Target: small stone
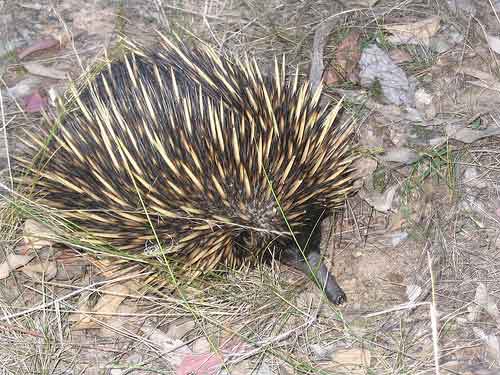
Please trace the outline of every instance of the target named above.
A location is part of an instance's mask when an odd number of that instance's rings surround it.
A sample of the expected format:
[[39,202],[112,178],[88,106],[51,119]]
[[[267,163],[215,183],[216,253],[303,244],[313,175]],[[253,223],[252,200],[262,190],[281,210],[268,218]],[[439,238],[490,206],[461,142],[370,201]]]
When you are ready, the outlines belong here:
[[467,167],[464,173],[464,184],[468,186],[480,189],[487,187],[487,185],[481,177],[480,174],[479,169],[476,167]]
[[192,349],[194,353],[206,353],[211,351],[211,347],[209,341],[204,337],[202,337],[198,339],[193,343]]
[[166,333],[167,336],[173,339],[181,339],[181,338],[195,327],[195,322],[191,320],[187,320],[179,323],[180,322],[175,322],[170,325]]
[[416,91],[415,96],[415,100],[416,108],[424,117],[427,120],[433,119],[436,115],[436,108],[433,102],[433,96],[424,89],[422,87]]

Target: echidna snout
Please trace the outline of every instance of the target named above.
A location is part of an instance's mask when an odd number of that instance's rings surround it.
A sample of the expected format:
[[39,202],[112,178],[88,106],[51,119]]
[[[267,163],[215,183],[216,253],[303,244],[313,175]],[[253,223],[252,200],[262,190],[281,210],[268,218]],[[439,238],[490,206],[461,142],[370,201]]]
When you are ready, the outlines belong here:
[[347,298],[345,293],[338,283],[335,277],[327,268],[323,261],[319,252],[319,249],[310,251],[304,256],[301,250],[300,250],[295,246],[293,246],[283,252],[281,260],[284,263],[294,267],[306,274],[325,294],[329,301],[336,305],[342,304],[346,302]]
[[327,268],[321,259],[321,255],[317,252],[311,252],[307,257],[308,263],[304,262],[304,270],[318,286],[322,290],[323,290],[329,300],[336,305],[344,304],[347,300],[346,295],[337,282],[333,274],[329,272]]

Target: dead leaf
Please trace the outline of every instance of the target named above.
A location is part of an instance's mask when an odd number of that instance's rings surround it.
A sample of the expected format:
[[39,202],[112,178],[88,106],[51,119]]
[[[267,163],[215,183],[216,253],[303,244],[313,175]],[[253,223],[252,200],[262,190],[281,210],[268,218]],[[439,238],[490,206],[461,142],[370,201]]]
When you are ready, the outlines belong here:
[[180,339],[184,336],[189,332],[194,329],[196,323],[192,320],[188,320],[183,322],[179,323],[176,324],[176,322],[172,323],[168,328],[167,332],[166,333],[167,336],[173,339]]
[[[447,1],[449,9],[450,10],[454,12],[459,12],[459,11],[464,13],[467,17],[474,16],[476,15],[477,11],[476,7],[474,3],[474,0],[449,0]],[[477,4],[480,5],[480,3]]]
[[38,90],[36,90],[29,95],[22,98],[24,111],[28,113],[34,113],[39,112],[46,108],[48,104],[48,102],[47,97],[42,96]]
[[460,67],[455,70],[458,73],[469,75],[478,79],[486,81],[492,80],[496,80],[494,76],[488,73],[481,70],[470,67]]
[[488,137],[500,135],[500,128],[491,128],[483,130],[477,130],[465,127],[457,130],[450,128],[446,129],[448,137],[460,141],[464,143],[472,143],[480,139]]
[[492,75],[488,73],[475,68],[467,67],[456,68],[455,72],[469,75],[481,81],[480,84],[475,83],[479,86],[487,88],[496,91],[500,91],[500,82]]
[[20,270],[32,279],[37,280],[41,280],[42,278],[47,281],[52,279],[56,276],[57,272],[57,266],[56,262],[52,261],[44,261],[36,263],[27,265],[21,268]]
[[314,356],[314,359],[318,361],[324,361],[329,360],[332,358],[334,351],[335,353],[336,346],[337,345],[333,344],[326,345],[319,343],[317,344],[310,344],[309,348]]
[[481,307],[492,317],[500,323],[500,315],[495,298],[489,293],[487,288],[485,284],[480,283],[476,289],[475,299],[475,303]]
[[359,195],[370,205],[376,210],[380,212],[386,213],[390,211],[392,207],[392,203],[397,190],[400,185],[396,184],[387,189],[384,193],[381,194],[375,191],[369,192],[365,190],[361,190]]
[[366,367],[370,367],[371,358],[371,354],[368,350],[361,349],[351,348],[353,349],[339,350],[335,351],[334,356],[334,361],[340,364],[347,365],[357,365]]
[[424,119],[429,120],[433,119],[437,115],[437,110],[433,99],[434,99],[433,95],[428,92],[423,88],[419,88],[415,93],[415,101],[416,109],[423,115]]
[[211,350],[211,345],[207,338],[203,336],[194,341],[192,344],[192,351],[195,353],[203,353],[210,352]]
[[27,2],[19,2],[17,5],[23,8],[40,11],[40,10],[44,9],[44,5],[38,2],[31,2],[33,3]]
[[391,59],[392,59],[394,63],[399,64],[410,61],[412,60],[412,56],[406,51],[399,48],[394,48],[389,51],[389,55]]
[[90,329],[96,328],[100,326],[96,320],[106,320],[110,318],[110,314],[115,313],[120,305],[127,297],[131,293],[131,289],[129,288],[128,283],[120,284],[114,284],[108,285],[102,289],[103,296],[99,300],[94,308],[89,313],[91,314],[80,313],[76,313],[69,319],[77,322],[72,328],[73,330]]
[[223,362],[223,358],[219,355],[212,353],[205,353],[203,354],[191,354],[184,357],[180,365],[176,370],[176,375],[189,375],[193,374],[200,375],[213,375],[218,374]]
[[60,46],[59,41],[51,37],[47,37],[35,41],[28,47],[21,50],[17,53],[18,58],[21,60],[30,55],[38,52],[50,49],[54,49]]
[[7,89],[9,95],[16,99],[24,97],[29,95],[39,87],[41,82],[41,78],[37,77],[29,77],[20,81],[14,86]]
[[470,363],[464,360],[452,360],[447,362],[443,362],[441,365],[442,369],[446,369],[446,373],[447,372],[451,374],[470,375],[498,375],[498,367],[494,367],[488,368],[488,365],[485,363],[481,363],[481,361],[476,361],[479,363]]
[[487,41],[489,46],[495,53],[500,54],[500,38],[491,35],[487,35]]
[[334,59],[333,66],[325,74],[325,84],[331,85],[341,81],[349,80],[356,83],[359,79],[354,73],[358,65],[359,60],[361,56],[361,51],[360,42],[361,34],[358,32],[353,32],[343,39],[337,47]]
[[414,23],[404,24],[385,25],[384,28],[392,34],[388,39],[389,42],[395,44],[422,44],[429,46],[431,37],[439,30],[440,24],[440,16],[435,16]]
[[352,348],[353,349],[339,349],[334,352],[333,357],[333,363],[331,362],[326,365],[322,365],[321,367],[328,371],[332,371],[332,373],[340,367],[344,370],[349,370],[349,374],[356,375],[361,375],[366,373],[366,368],[370,366],[371,360],[371,354],[368,350]]
[[476,335],[483,343],[486,347],[486,349],[492,361],[500,361],[500,340],[496,335],[492,334],[487,334],[479,328],[473,326],[473,330]]
[[413,163],[419,159],[419,154],[414,151],[408,148],[404,147],[394,148],[387,150],[384,155],[380,156],[380,159],[387,162],[391,162],[402,163],[408,165]]
[[158,346],[163,353],[165,353],[167,360],[168,358],[169,363],[176,367],[182,363],[184,357],[192,354],[192,352],[186,344],[182,340],[170,338],[167,334],[158,329],[149,327],[143,327],[142,330],[147,336],[149,340]]
[[[295,372],[293,370],[288,364],[282,363],[277,369],[273,367],[273,370],[266,362],[261,362],[257,367],[249,361],[242,361],[231,367],[230,375],[246,375],[250,374],[255,375],[264,375],[287,374],[291,374]],[[228,372],[222,372],[222,374],[226,374]]]
[[402,228],[404,224],[408,221],[405,214],[404,216],[400,210],[389,217],[389,223],[387,227],[387,231],[390,233],[391,232],[402,232]]
[[62,80],[67,79],[67,73],[63,71],[50,67],[45,66],[41,64],[33,62],[25,63],[23,65],[27,71],[31,74],[44,77]]
[[50,246],[54,244],[54,241],[50,239],[56,238],[54,232],[46,226],[31,219],[25,221],[23,229],[23,234],[24,242],[29,245],[33,249],[39,249],[46,246]]
[[50,87],[48,90],[48,97],[50,100],[50,104],[54,107],[56,107],[59,99],[62,98],[63,94],[59,93],[59,91],[58,89],[54,87]]
[[96,334],[101,337],[121,337],[123,329],[130,329],[130,325],[134,326],[133,320],[133,316],[138,313],[138,305],[132,300],[124,300],[117,308],[114,315],[106,317],[106,324],[100,327],[100,332]]
[[5,278],[9,276],[10,272],[30,262],[34,257],[34,255],[27,255],[9,254],[4,262],[0,264],[0,280]]
[[480,173],[480,172],[479,168],[472,166],[465,169],[463,177],[463,184],[467,186],[468,187],[476,189],[482,189],[488,187],[488,185],[484,178],[485,174],[486,173]]

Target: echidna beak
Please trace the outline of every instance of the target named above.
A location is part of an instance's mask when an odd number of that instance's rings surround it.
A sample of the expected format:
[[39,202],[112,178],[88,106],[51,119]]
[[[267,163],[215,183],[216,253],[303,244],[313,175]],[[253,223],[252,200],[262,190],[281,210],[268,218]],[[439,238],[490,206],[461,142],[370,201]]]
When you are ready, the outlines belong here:
[[333,274],[327,269],[326,265],[322,262],[321,255],[317,252],[312,252],[307,255],[307,263],[303,262],[305,267],[304,271],[318,286],[325,294],[329,301],[336,305],[340,305],[348,301],[345,293],[337,282]]
[[321,256],[318,252],[312,251],[307,254],[307,261],[299,252],[292,249],[288,249],[282,253],[281,261],[298,269],[305,273],[310,279],[314,281],[319,288],[323,291],[330,302],[336,305],[340,305],[348,301],[345,293],[337,282],[333,274],[329,272],[326,266],[322,261]]

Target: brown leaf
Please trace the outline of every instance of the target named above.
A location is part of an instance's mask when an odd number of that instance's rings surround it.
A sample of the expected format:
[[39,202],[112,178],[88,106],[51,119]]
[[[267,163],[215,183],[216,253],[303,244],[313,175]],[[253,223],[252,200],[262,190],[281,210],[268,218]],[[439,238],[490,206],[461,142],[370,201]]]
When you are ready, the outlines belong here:
[[62,80],[67,79],[67,73],[63,71],[37,63],[29,62],[24,64],[25,69],[31,74],[45,77],[49,78],[58,79]]
[[340,364],[349,365],[369,366],[371,361],[371,354],[368,350],[360,349],[353,348],[351,349],[341,350],[337,350],[334,355],[334,361]]
[[371,354],[368,350],[352,348],[353,349],[342,349],[336,350],[334,354],[333,363],[329,363],[325,366],[320,366],[328,370],[333,371],[340,367],[345,370],[349,369],[349,374],[356,375],[358,374],[361,375],[366,373],[366,368],[370,366],[371,360]]
[[392,59],[394,63],[399,64],[413,60],[411,54],[406,51],[399,48],[394,48],[389,51],[389,55],[391,59]]
[[408,165],[418,160],[419,156],[416,152],[411,149],[404,147],[395,147],[386,149],[384,155],[381,156],[380,159],[387,162],[391,162],[402,163]]
[[41,83],[41,78],[32,76],[30,76],[16,83],[15,86],[10,87],[7,89],[10,96],[17,99],[26,96],[30,95],[32,92],[37,90]]
[[460,141],[464,143],[472,143],[483,138],[489,137],[496,136],[500,135],[500,128],[493,127],[483,130],[478,130],[472,129],[465,127],[458,129],[454,129],[450,126],[446,128],[447,136],[456,140]]
[[60,46],[59,41],[51,37],[47,37],[34,41],[32,45],[21,50],[17,54],[18,58],[21,60],[34,53],[51,49],[59,48]]
[[180,322],[175,322],[170,325],[166,333],[167,336],[173,339],[180,339],[189,332],[195,327],[195,322],[192,320],[186,320],[188,321]]
[[399,185],[395,183],[394,185],[386,189],[383,193],[379,193],[375,191],[368,191],[363,189],[359,192],[359,196],[367,202],[371,206],[376,210],[380,212],[386,213],[390,211],[392,206],[393,201]]
[[141,328],[141,329],[149,340],[158,346],[159,350],[165,354],[165,357],[172,366],[177,367],[181,364],[185,356],[192,355],[191,349],[182,340],[169,337],[166,333],[158,329],[145,326]]
[[36,280],[40,280],[42,274],[44,280],[50,280],[54,278],[57,273],[57,266],[56,262],[50,261],[42,261],[44,262],[39,262],[27,265],[21,268],[21,271],[32,279]]
[[23,229],[23,234],[24,242],[29,245],[33,249],[39,249],[43,247],[52,245],[55,242],[52,240],[55,236],[54,232],[50,229],[44,225],[39,223],[31,219],[25,221]]
[[361,56],[361,51],[360,42],[361,34],[358,32],[351,32],[337,47],[334,59],[334,66],[325,73],[325,84],[329,85],[334,84],[340,81],[348,80],[356,82],[359,78],[354,74],[358,64],[358,62]]
[[30,113],[34,113],[42,111],[43,109],[47,107],[48,103],[48,101],[47,97],[42,96],[38,90],[36,90],[29,95],[22,98],[23,106],[25,112]]
[[481,70],[470,67],[461,67],[454,70],[458,73],[469,75],[473,77],[478,79],[480,82],[477,83],[478,86],[487,88],[496,91],[500,91],[500,81],[497,80],[495,76]]
[[[105,320],[110,318],[110,314],[115,313],[122,302],[132,292],[126,282],[123,284],[113,284],[106,286],[103,290],[104,295],[99,300],[91,312],[91,314],[79,313],[72,314],[70,320],[78,322],[71,328],[75,330],[98,328],[100,326],[96,320]],[[93,319],[95,315],[97,319]]]
[[384,28],[393,34],[393,35],[388,38],[389,42],[396,44],[423,44],[427,46],[429,45],[431,37],[439,30],[440,24],[440,16],[434,16],[417,22],[405,24],[401,24],[385,25]]
[[34,255],[27,255],[9,254],[5,262],[0,263],[0,280],[8,277],[11,271],[24,265],[28,263],[33,259]]
[[496,361],[500,361],[500,339],[493,333],[489,334],[477,327],[473,327],[473,330],[476,335],[483,343],[486,347],[487,352],[491,360]]
[[205,353],[203,354],[194,354],[186,355],[179,366],[176,370],[176,375],[187,375],[191,374],[204,375],[213,375],[218,374],[223,361],[222,357],[216,354],[212,353]]

